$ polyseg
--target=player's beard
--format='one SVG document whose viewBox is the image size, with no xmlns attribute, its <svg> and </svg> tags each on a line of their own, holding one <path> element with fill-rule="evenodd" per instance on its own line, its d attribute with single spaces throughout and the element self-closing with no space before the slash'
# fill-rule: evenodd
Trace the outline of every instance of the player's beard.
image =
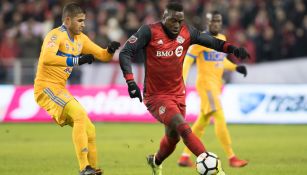
<svg viewBox="0 0 307 175">
<path fill-rule="evenodd" d="M 173 39 L 177 37 L 180 31 L 179 29 L 179 32 L 176 34 L 172 33 L 162 22 L 162 26 L 164 31 L 168 36 L 169 38 Z"/>
</svg>

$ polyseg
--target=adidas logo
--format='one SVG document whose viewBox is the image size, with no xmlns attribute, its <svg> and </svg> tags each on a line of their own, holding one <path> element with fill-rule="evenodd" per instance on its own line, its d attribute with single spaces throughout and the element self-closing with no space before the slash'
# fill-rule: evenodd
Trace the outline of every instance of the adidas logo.
<svg viewBox="0 0 307 175">
<path fill-rule="evenodd" d="M 163 43 L 162 39 L 160 39 L 157 43 L 157 44 L 162 45 Z"/>
</svg>

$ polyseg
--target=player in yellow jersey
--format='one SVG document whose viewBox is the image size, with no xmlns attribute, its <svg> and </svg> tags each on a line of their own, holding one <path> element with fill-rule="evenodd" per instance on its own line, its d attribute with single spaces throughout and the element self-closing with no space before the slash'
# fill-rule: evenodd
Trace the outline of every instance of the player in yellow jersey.
<svg viewBox="0 0 307 175">
<path fill-rule="evenodd" d="M 196 87 L 201 99 L 201 110 L 197 120 L 192 127 L 192 131 L 200 138 L 204 133 L 205 127 L 209 125 L 210 117 L 214 117 L 215 129 L 216 134 L 221 144 L 229 159 L 230 166 L 235 167 L 242 167 L 249 163 L 245 160 L 241 160 L 237 158 L 231 146 L 231 139 L 227 128 L 223 111 L 219 97 L 220 97 L 222 86 L 222 77 L 224 70 L 236 71 L 246 76 L 247 72 L 245 66 L 238 66 L 234 64 L 227 59 L 225 54 L 199 45 L 192 45 L 187 52 L 183 66 L 183 79 L 186 81 L 189 70 L 193 62 L 196 60 L 197 68 L 197 76 Z M 222 16 L 219 12 L 215 11 L 207 15 L 209 34 L 221 40 L 226 40 L 226 37 L 220 33 L 222 26 Z M 186 166 L 190 167 L 195 164 L 189 158 L 191 154 L 190 149 L 185 148 L 178 162 L 179 166 Z"/>
<path fill-rule="evenodd" d="M 109 44 L 107 49 L 103 49 L 94 43 L 84 34 L 82 32 L 85 25 L 85 11 L 76 3 L 69 3 L 64 6 L 62 15 L 63 25 L 50 31 L 45 38 L 41 49 L 34 86 L 34 94 L 36 102 L 52 116 L 56 123 L 61 126 L 68 125 L 72 126 L 72 137 L 80 169 L 80 175 L 102 175 L 102 170 L 97 168 L 96 132 L 95 127 L 89 118 L 85 110 L 75 98 L 70 93 L 65 87 L 68 78 L 72 71 L 74 66 L 79 66 L 86 63 L 91 64 L 94 60 L 96 58 L 101 61 L 110 61 L 112 58 L 114 53 L 120 45 L 118 42 L 114 41 Z"/>
</svg>

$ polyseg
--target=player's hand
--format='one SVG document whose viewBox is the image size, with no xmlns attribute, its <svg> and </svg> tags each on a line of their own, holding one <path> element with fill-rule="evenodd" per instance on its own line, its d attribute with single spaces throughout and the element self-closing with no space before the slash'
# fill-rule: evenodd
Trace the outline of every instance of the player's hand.
<svg viewBox="0 0 307 175">
<path fill-rule="evenodd" d="M 244 65 L 240 65 L 236 67 L 236 71 L 242 74 L 243 74 L 244 77 L 248 76 L 247 75 L 247 70 L 245 66 Z"/>
<path fill-rule="evenodd" d="M 87 54 L 85 55 L 81 55 L 83 56 L 79 57 L 78 61 L 78 65 L 81 65 L 86 63 L 91 64 L 93 62 L 94 62 L 95 59 L 93 55 L 91 54 Z"/>
<path fill-rule="evenodd" d="M 250 56 L 248 52 L 247 52 L 245 48 L 239 47 L 241 48 L 235 48 L 233 51 L 233 53 L 236 57 L 242 59 L 240 60 L 245 60 L 249 58 L 250 58 Z"/>
<path fill-rule="evenodd" d="M 113 41 L 109 43 L 107 50 L 110 54 L 114 54 L 116 50 L 120 47 L 120 43 L 116 41 Z"/>
<path fill-rule="evenodd" d="M 142 102 L 142 96 L 139 88 L 134 80 L 129 80 L 128 82 L 127 80 L 128 88 L 129 96 L 132 98 L 139 98 L 139 101 Z"/>
</svg>

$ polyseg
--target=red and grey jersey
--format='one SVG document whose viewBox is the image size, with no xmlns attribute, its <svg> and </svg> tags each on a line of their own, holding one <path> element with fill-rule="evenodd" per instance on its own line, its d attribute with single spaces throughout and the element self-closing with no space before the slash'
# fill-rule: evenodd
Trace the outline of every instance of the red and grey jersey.
<svg viewBox="0 0 307 175">
<path fill-rule="evenodd" d="M 128 39 L 124 47 L 121 51 L 119 56 L 120 66 L 127 81 L 133 79 L 131 64 L 131 58 L 135 56 L 137 52 L 142 51 L 145 58 L 145 69 L 144 92 L 145 95 L 157 95 L 161 94 L 176 95 L 180 95 L 184 94 L 185 88 L 182 76 L 182 67 L 184 58 L 189 46 L 193 44 L 199 44 L 211 48 L 215 50 L 224 52 L 230 50 L 225 42 L 217 39 L 205 33 L 202 33 L 194 28 L 185 24 L 182 27 L 179 34 L 173 38 L 168 35 L 161 22 L 143 26 L 134 34 Z"/>
</svg>

